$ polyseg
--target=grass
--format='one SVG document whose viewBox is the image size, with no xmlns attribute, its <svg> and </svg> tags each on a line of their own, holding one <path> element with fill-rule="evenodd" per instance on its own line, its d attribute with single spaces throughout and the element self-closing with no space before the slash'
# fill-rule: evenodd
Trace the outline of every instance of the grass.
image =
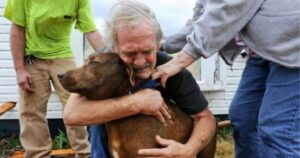
<svg viewBox="0 0 300 158">
<path fill-rule="evenodd" d="M 71 147 L 68 139 L 66 133 L 62 131 L 59 128 L 59 134 L 56 136 L 55 137 L 52 144 L 52 149 L 67 149 Z"/>
<path fill-rule="evenodd" d="M 17 137 L 17 135 L 12 135 L 11 137 L 7 138 L 0 139 L 0 158 L 5 158 L 12 154 L 13 152 L 23 150 L 22 146 L 21 145 L 20 141 Z"/>
<path fill-rule="evenodd" d="M 234 156 L 234 148 L 232 136 L 232 131 L 230 127 L 227 127 L 219 129 L 217 137 L 217 145 L 216 158 L 233 158 Z M 7 138 L 0 138 L 0 158 L 5 158 L 12 154 L 13 152 L 17 151 L 21 151 L 25 150 L 22 147 L 17 135 L 12 135 L 11 137 Z M 53 140 L 53 149 L 65 149 L 70 148 L 70 144 L 67 138 L 66 133 L 60 130 L 59 129 L 59 133 Z"/>
<path fill-rule="evenodd" d="M 231 127 L 226 127 L 219 129 L 217 137 L 217 145 L 216 158 L 234 158 L 234 142 L 232 136 L 232 131 Z"/>
</svg>

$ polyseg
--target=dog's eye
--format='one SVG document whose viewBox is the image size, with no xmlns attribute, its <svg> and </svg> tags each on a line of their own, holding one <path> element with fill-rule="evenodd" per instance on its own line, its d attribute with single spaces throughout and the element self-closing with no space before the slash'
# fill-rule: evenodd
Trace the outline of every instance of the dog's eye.
<svg viewBox="0 0 300 158">
<path fill-rule="evenodd" d="M 91 66 L 92 65 L 97 64 L 97 62 L 95 61 L 90 61 Z"/>
</svg>

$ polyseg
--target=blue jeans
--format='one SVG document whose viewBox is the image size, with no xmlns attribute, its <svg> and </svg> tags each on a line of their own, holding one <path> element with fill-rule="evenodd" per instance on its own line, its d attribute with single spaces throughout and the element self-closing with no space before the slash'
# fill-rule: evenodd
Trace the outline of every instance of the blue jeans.
<svg viewBox="0 0 300 158">
<path fill-rule="evenodd" d="M 229 113 L 229 117 L 232 122 L 233 130 L 233 136 L 235 140 L 235 158 L 300 158 L 300 73 L 300 69 L 293 69 L 284 67 L 277 64 L 258 57 L 256 58 L 250 57 L 247 62 L 246 66 L 244 70 L 240 84 L 230 107 Z"/>
<path fill-rule="evenodd" d="M 104 125 L 93 125 L 89 127 L 89 134 L 91 146 L 91 158 L 109 158 L 108 142 L 107 138 L 107 134 Z"/>
</svg>

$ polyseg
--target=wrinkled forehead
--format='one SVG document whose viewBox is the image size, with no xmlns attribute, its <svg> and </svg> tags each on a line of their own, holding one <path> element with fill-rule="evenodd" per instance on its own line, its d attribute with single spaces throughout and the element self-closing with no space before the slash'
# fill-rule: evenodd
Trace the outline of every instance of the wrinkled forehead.
<svg viewBox="0 0 300 158">
<path fill-rule="evenodd" d="M 117 34 L 118 40 L 117 44 L 118 46 L 118 51 L 132 51 L 141 50 L 139 51 L 145 50 L 152 49 L 156 47 L 158 42 L 157 41 L 156 34 L 154 30 L 150 28 L 146 25 L 142 24 L 134 26 L 125 28 L 119 30 Z"/>
</svg>

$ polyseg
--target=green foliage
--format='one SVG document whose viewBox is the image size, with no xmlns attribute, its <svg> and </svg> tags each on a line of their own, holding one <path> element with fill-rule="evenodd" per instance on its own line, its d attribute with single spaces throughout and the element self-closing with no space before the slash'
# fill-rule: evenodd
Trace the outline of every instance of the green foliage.
<svg viewBox="0 0 300 158">
<path fill-rule="evenodd" d="M 0 138 L 0 156 L 1 158 L 3 157 L 7 157 L 13 153 L 13 152 L 23 150 L 22 146 L 21 145 L 20 140 L 15 136 L 17 135 L 14 135 L 8 138 Z"/>
<path fill-rule="evenodd" d="M 70 148 L 70 144 L 67 136 L 65 132 L 64 132 L 59 129 L 59 134 L 56 136 L 55 137 L 52 144 L 52 148 L 55 149 L 65 149 Z"/>
<path fill-rule="evenodd" d="M 217 147 L 216 158 L 234 158 L 234 144 L 232 134 L 232 128 L 230 127 L 223 127 L 218 130 L 217 141 Z"/>
<path fill-rule="evenodd" d="M 15 134 L 8 138 L 0 138 L 0 158 L 4 158 L 8 157 L 12 154 L 17 151 L 24 151 L 24 150 L 18 137 L 16 134 Z M 52 148 L 55 149 L 65 149 L 70 148 L 70 144 L 68 139 L 66 133 L 60 130 L 59 129 L 59 134 L 53 139 Z"/>
<path fill-rule="evenodd" d="M 225 127 L 218 129 L 218 138 L 225 139 L 231 139 L 232 135 L 232 129 L 229 125 L 229 127 Z"/>
</svg>

